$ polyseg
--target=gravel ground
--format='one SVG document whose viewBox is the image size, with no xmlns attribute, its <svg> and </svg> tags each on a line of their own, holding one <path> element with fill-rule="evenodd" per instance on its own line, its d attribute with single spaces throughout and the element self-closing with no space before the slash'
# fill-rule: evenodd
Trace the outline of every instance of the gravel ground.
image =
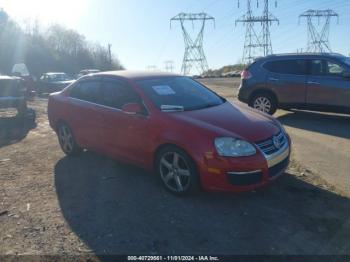
<svg viewBox="0 0 350 262">
<path fill-rule="evenodd" d="M 75 158 L 65 158 L 59 147 L 55 134 L 49 127 L 46 113 L 47 99 L 38 99 L 29 105 L 37 112 L 37 126 L 24 123 L 12 126 L 7 122 L 0 122 L 0 128 L 11 126 L 1 133 L 2 142 L 0 149 L 0 254 L 20 254 L 81 255 L 126 254 L 310 254 L 350 254 L 350 200 L 319 176 L 297 163 L 293 155 L 292 164 L 288 172 L 273 184 L 263 189 L 243 194 L 200 193 L 196 196 L 184 198 L 175 197 L 164 190 L 153 175 L 136 167 L 127 165 L 88 151 Z M 3 121 L 17 121 L 10 117 Z M 227 92 L 218 86 L 219 92 Z"/>
</svg>

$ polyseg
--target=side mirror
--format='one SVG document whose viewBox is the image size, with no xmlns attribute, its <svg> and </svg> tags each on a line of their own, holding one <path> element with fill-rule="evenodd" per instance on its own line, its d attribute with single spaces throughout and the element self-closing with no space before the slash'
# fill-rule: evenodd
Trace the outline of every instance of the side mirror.
<svg viewBox="0 0 350 262">
<path fill-rule="evenodd" d="M 143 110 L 141 105 L 137 103 L 129 103 L 122 106 L 122 111 L 128 114 L 134 115 L 138 114 L 142 114 Z"/>
<path fill-rule="evenodd" d="M 347 70 L 343 72 L 342 75 L 344 78 L 350 78 L 350 70 Z"/>
</svg>

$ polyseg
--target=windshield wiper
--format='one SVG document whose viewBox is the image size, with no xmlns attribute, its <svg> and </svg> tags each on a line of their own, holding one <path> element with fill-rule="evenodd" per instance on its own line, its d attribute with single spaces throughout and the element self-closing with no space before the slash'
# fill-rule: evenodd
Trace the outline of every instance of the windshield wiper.
<svg viewBox="0 0 350 262">
<path fill-rule="evenodd" d="M 180 112 L 184 111 L 184 107 L 183 106 L 173 105 L 161 105 L 161 111 L 164 112 Z"/>
</svg>

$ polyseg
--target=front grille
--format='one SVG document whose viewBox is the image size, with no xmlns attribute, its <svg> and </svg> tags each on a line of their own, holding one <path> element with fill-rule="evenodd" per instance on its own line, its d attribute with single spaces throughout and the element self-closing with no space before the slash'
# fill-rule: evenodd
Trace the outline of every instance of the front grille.
<svg viewBox="0 0 350 262">
<path fill-rule="evenodd" d="M 283 148 L 288 141 L 286 135 L 282 131 L 277 135 L 272 137 L 266 140 L 258 142 L 256 144 L 265 155 L 271 155 L 275 153 L 282 148 Z M 274 142 L 274 140 L 275 138 L 277 143 Z"/>
</svg>

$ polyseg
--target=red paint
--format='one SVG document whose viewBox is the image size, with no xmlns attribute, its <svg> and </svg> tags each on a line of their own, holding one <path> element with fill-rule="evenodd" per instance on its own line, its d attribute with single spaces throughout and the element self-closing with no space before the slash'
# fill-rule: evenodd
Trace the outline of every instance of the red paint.
<svg viewBox="0 0 350 262">
<path fill-rule="evenodd" d="M 280 129 L 278 123 L 274 118 L 251 109 L 240 103 L 231 104 L 227 102 L 219 106 L 200 110 L 170 113 L 160 112 L 137 86 L 135 80 L 150 78 L 149 75 L 128 74 L 123 73 L 109 73 L 108 75 L 128 81 L 131 87 L 139 94 L 148 110 L 149 115 L 143 116 L 122 112 L 124 111 L 76 101 L 68 97 L 69 87 L 61 92 L 52 94 L 49 99 L 48 112 L 51 128 L 56 129 L 58 121 L 63 120 L 69 125 L 73 132 L 77 142 L 81 147 L 101 153 L 117 159 L 138 165 L 152 171 L 155 154 L 158 148 L 165 144 L 172 144 L 181 148 L 189 154 L 195 162 L 200 176 L 203 189 L 208 190 L 218 190 L 239 192 L 253 189 L 269 183 L 267 161 L 259 150 L 255 156 L 236 158 L 221 157 L 217 154 L 214 144 L 214 138 L 226 136 L 244 139 L 252 143 L 267 139 L 278 133 Z M 233 186 L 227 182 L 226 173 L 231 171 L 242 172 L 262 169 L 264 178 L 262 183 L 250 186 Z M 138 111 L 135 105 L 127 106 L 128 111 Z M 207 170 L 216 169 L 220 170 L 222 174 L 212 173 Z M 208 153 L 212 152 L 212 157 L 207 157 Z M 153 77 L 158 77 L 154 73 Z"/>
</svg>

